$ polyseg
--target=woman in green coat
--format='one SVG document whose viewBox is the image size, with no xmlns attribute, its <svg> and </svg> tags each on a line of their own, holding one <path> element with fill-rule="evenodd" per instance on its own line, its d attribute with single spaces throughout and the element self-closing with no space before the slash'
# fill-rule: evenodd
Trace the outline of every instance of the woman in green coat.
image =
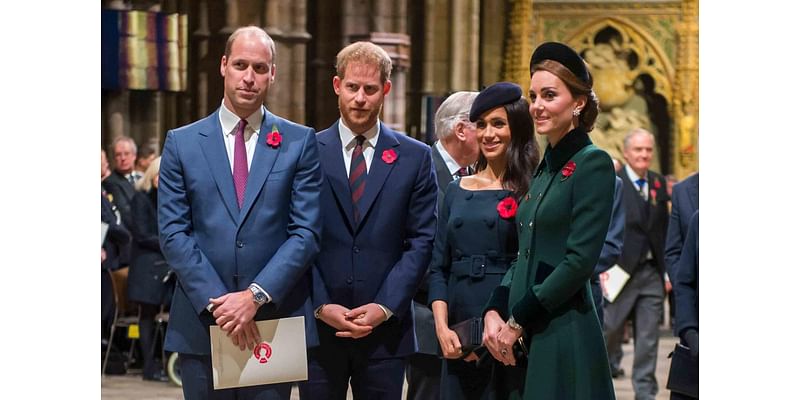
<svg viewBox="0 0 800 400">
<path fill-rule="evenodd" d="M 519 244 L 518 258 L 490 299 L 485 312 L 484 342 L 494 358 L 506 365 L 515 365 L 524 370 L 524 378 L 510 379 L 512 398 L 535 399 L 615 399 L 602 331 L 591 296 L 589 280 L 602 248 L 611 216 L 614 185 L 614 170 L 609 155 L 592 144 L 587 133 L 592 129 L 599 110 L 598 101 L 592 89 L 592 77 L 579 55 L 568 46 L 550 42 L 537 47 L 531 58 L 530 110 L 537 133 L 547 137 L 548 144 L 542 161 L 535 172 L 528 193 L 523 197 L 516 216 Z"/>
</svg>

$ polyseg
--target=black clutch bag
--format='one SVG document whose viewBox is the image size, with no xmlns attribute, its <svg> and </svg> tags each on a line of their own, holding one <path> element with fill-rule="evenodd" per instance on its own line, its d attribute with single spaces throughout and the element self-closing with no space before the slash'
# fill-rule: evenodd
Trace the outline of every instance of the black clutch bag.
<svg viewBox="0 0 800 400">
<path fill-rule="evenodd" d="M 695 398 L 698 398 L 699 392 L 699 358 L 691 356 L 691 350 L 687 347 L 677 342 L 674 350 L 669 356 L 672 360 L 666 386 L 669 390 Z"/>
<path fill-rule="evenodd" d="M 483 319 L 480 317 L 474 317 L 458 323 L 451 326 L 450 327 L 457 335 L 461 344 L 463 356 L 466 356 L 478 348 L 482 346 L 483 326 Z"/>
</svg>

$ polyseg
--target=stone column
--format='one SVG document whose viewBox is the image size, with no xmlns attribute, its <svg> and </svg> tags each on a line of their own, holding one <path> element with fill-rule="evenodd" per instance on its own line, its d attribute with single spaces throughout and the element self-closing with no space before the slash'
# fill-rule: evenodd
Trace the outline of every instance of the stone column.
<svg viewBox="0 0 800 400">
<path fill-rule="evenodd" d="M 478 78 L 480 31 L 480 0 L 452 0 L 450 7 L 451 11 L 450 42 L 457 45 L 450 46 L 449 91 L 468 90 L 478 90 Z"/>
<path fill-rule="evenodd" d="M 276 46 L 276 79 L 271 88 L 266 102 L 271 112 L 299 123 L 305 123 L 305 95 L 307 62 L 306 61 L 306 47 L 311 37 L 307 30 L 307 2 L 303 0 L 267 0 L 264 15 L 265 29 L 272 38 Z"/>
<path fill-rule="evenodd" d="M 673 98 L 673 107 L 675 119 L 674 130 L 673 152 L 674 160 L 673 164 L 674 174 L 679 180 L 698 170 L 698 142 L 699 108 L 698 102 L 699 60 L 698 56 L 699 48 L 698 0 L 683 0 L 681 6 L 681 20 L 677 27 L 678 43 L 677 50 L 676 87 Z"/>
</svg>

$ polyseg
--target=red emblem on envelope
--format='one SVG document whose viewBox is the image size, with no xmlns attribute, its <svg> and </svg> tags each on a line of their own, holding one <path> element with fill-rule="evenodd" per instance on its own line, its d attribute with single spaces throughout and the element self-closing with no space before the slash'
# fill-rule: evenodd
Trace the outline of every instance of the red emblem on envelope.
<svg viewBox="0 0 800 400">
<path fill-rule="evenodd" d="M 259 363 L 263 364 L 267 363 L 268 359 L 272 356 L 272 350 L 270 346 L 267 342 L 262 342 L 254 348 L 253 352 L 255 358 L 259 360 Z"/>
</svg>

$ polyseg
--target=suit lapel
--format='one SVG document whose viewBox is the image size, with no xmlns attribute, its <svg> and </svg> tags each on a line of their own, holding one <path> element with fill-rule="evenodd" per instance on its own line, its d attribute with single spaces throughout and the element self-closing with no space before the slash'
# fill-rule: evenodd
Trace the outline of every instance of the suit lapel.
<svg viewBox="0 0 800 400">
<path fill-rule="evenodd" d="M 395 164 L 403 155 L 396 149 L 398 160 L 390 164 L 382 160 L 383 152 L 399 146 L 399 142 L 396 138 L 391 130 L 386 129 L 382 123 L 380 126 L 381 131 L 378 140 L 367 177 L 366 185 L 364 193 L 359 201 L 358 205 L 362 218 L 358 226 L 362 226 L 367 214 Z"/>
<path fill-rule="evenodd" d="M 280 152 L 286 151 L 279 146 L 276 148 L 268 147 L 266 143 L 266 137 L 272 130 L 272 125 L 276 124 L 279 133 L 282 127 L 277 118 L 272 114 L 265 110 L 264 117 L 261 126 L 252 161 L 249 170 L 242 208 L 237 222 L 241 223 L 252 207 L 266 180 L 273 167 Z"/>
<path fill-rule="evenodd" d="M 440 192 L 444 193 L 448 184 L 454 179 L 447 166 L 441 154 L 436 145 L 431 146 L 434 164 L 436 170 L 439 187 Z"/>
<path fill-rule="evenodd" d="M 690 198 L 691 203 L 689 204 L 696 205 L 699 209 L 699 174 L 689 187 L 688 193 Z"/>
<path fill-rule="evenodd" d="M 211 173 L 222 199 L 226 209 L 233 220 L 236 221 L 239 213 L 230 165 L 228 158 L 218 115 L 219 110 L 211 115 L 206 119 L 204 124 L 199 127 L 198 138 L 202 150 L 208 164 Z"/>
<path fill-rule="evenodd" d="M 341 140 L 339 136 L 338 123 L 338 119 L 332 126 L 318 135 L 318 142 L 322 147 L 319 155 L 321 164 L 333 193 L 346 215 L 346 220 L 352 231 L 355 231 L 351 195 L 350 189 L 343 158 Z"/>
</svg>

